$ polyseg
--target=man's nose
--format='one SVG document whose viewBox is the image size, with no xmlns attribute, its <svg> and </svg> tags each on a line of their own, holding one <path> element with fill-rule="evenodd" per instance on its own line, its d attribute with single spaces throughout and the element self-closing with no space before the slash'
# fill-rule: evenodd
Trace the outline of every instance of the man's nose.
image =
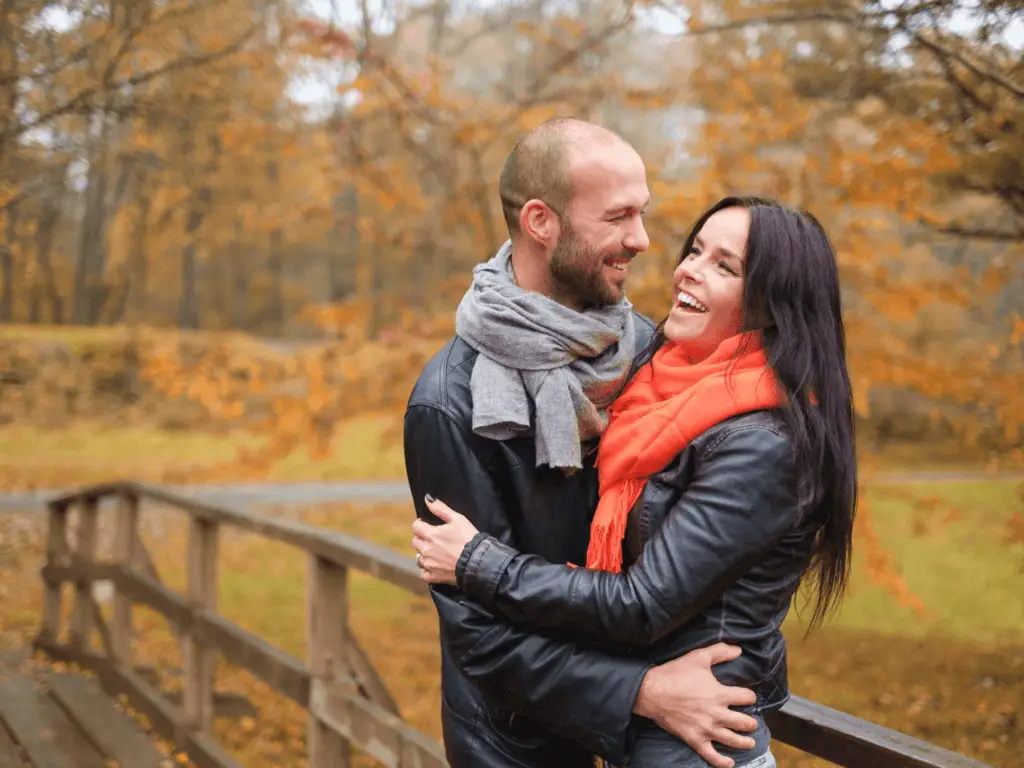
<svg viewBox="0 0 1024 768">
<path fill-rule="evenodd" d="M 627 232 L 623 241 L 623 246 L 627 249 L 637 252 L 642 252 L 647 250 L 650 245 L 649 237 L 645 229 L 642 218 L 638 214 L 633 221 L 632 225 Z"/>
</svg>

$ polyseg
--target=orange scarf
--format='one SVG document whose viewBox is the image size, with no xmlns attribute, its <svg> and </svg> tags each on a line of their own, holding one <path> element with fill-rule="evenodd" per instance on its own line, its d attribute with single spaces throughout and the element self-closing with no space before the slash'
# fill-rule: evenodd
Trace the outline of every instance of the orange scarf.
<svg viewBox="0 0 1024 768">
<path fill-rule="evenodd" d="M 739 414 L 781 405 L 785 400 L 757 337 L 750 334 L 741 334 L 725 340 L 709 358 L 692 364 L 680 347 L 668 342 L 655 354 L 650 366 L 644 366 L 609 409 L 609 424 L 599 444 L 598 460 L 600 499 L 592 524 L 587 559 L 587 568 L 620 572 L 622 567 L 622 544 L 630 511 L 642 493 L 648 478 L 664 469 L 692 440 L 717 423 Z M 750 350 L 737 357 L 736 353 L 745 343 Z"/>
</svg>

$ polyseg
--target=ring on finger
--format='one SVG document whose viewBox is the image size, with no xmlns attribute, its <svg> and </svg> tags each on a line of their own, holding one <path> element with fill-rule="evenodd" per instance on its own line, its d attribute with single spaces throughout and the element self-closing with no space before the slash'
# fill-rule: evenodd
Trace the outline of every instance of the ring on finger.
<svg viewBox="0 0 1024 768">
<path fill-rule="evenodd" d="M 416 563 L 417 566 L 421 569 L 425 568 L 424 567 L 422 563 L 422 553 L 417 552 L 415 559 Z"/>
</svg>

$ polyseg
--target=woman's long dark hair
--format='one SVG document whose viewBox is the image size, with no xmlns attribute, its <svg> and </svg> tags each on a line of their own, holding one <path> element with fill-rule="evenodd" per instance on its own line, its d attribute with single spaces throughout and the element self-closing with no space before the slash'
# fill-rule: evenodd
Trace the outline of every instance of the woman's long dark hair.
<svg viewBox="0 0 1024 768">
<path fill-rule="evenodd" d="M 837 262 L 834 248 L 819 221 L 810 213 L 790 209 L 770 200 L 753 197 L 726 197 L 699 217 L 681 250 L 680 261 L 690 252 L 696 237 L 708 219 L 722 209 L 740 207 L 750 211 L 751 221 L 747 242 L 743 304 L 744 330 L 759 331 L 768 360 L 789 403 L 779 411 L 793 439 L 796 460 L 803 471 L 800 481 L 815 504 L 810 510 L 817 518 L 806 522 L 819 525 L 811 567 L 816 583 L 817 598 L 808 630 L 818 625 L 842 597 L 850 570 L 853 528 L 857 499 L 857 482 L 852 391 L 846 363 L 845 340 Z M 662 322 L 644 357 L 648 359 L 665 341 Z"/>
</svg>

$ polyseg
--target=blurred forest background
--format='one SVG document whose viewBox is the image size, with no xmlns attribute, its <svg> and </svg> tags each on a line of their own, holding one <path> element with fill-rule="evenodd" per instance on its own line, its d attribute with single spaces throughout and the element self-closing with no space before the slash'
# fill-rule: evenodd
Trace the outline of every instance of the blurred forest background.
<svg viewBox="0 0 1024 768">
<path fill-rule="evenodd" d="M 1018 473 L 951 486 L 952 473 L 965 470 L 1019 473 L 1024 466 L 1024 10 L 1021 0 L 24 0 L 0 0 L 0 490 L 24 490 L 127 477 L 165 482 L 404 479 L 399 430 L 405 400 L 422 365 L 452 333 L 454 310 L 476 263 L 487 259 L 506 238 L 496 191 L 498 169 L 517 136 L 550 116 L 573 115 L 606 125 L 633 143 L 646 160 L 653 201 L 647 222 L 653 245 L 634 268 L 629 295 L 639 311 L 659 320 L 670 304 L 668 277 L 687 229 L 703 209 L 729 192 L 768 195 L 811 210 L 827 227 L 839 252 L 865 486 L 854 593 L 833 633 L 795 647 L 793 666 L 796 691 L 1007 767 L 1024 751 L 1020 705 L 1024 688 L 1024 495 Z M 436 731 L 436 642 L 430 613 L 369 591 L 356 594 L 374 650 L 387 635 L 413 649 L 401 660 L 376 659 L 418 726 Z M 290 649 L 302 647 L 280 587 L 302 578 L 302 564 L 241 544 L 228 558 L 239 620 Z M 39 622 L 34 549 L 17 550 L 31 529 L 0 518 L 0 572 L 26 578 L 0 626 L 26 633 Z M 349 529 L 407 551 L 407 507 L 303 511 L 308 520 Z M 292 716 L 261 694 L 265 724 L 230 731 L 235 754 L 276 763 L 303 738 L 277 723 Z M 160 528 L 166 568 L 179 568 L 174 536 Z M 147 654 L 174 653 L 150 620 Z M 928 481 L 894 477 L 927 470 Z"/>
</svg>

